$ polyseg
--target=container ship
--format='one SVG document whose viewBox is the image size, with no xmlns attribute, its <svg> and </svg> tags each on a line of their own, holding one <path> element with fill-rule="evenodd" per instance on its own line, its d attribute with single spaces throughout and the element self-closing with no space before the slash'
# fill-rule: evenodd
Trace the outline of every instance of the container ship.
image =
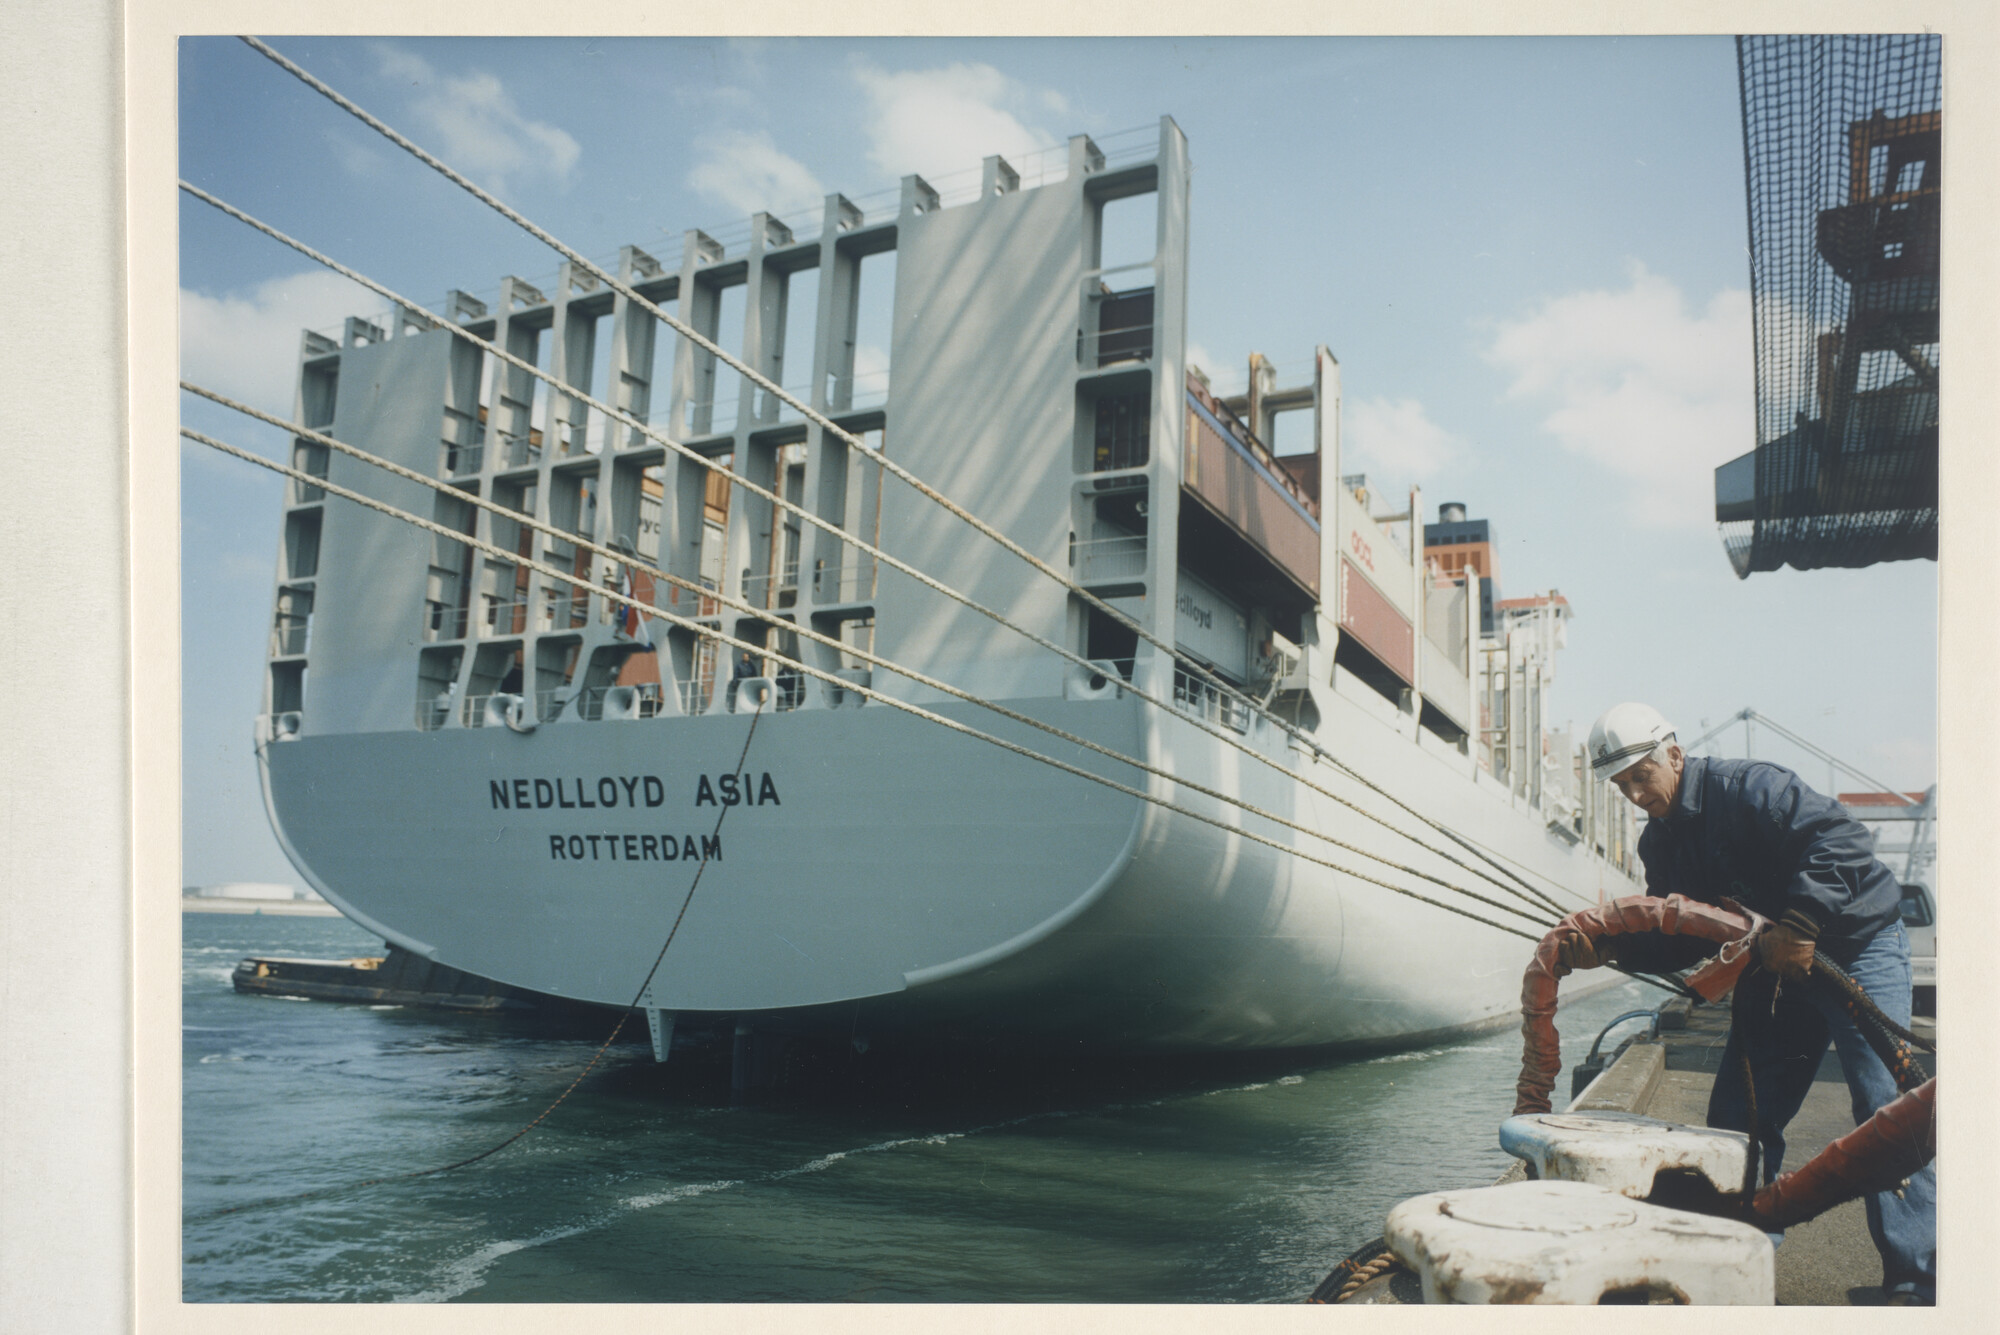
<svg viewBox="0 0 2000 1335">
<path fill-rule="evenodd" d="M 951 196 L 913 175 L 874 213 L 832 194 L 812 236 L 762 212 L 732 245 L 689 231 L 676 268 L 627 245 L 609 282 L 574 262 L 541 286 L 509 276 L 487 300 L 454 290 L 441 319 L 404 309 L 302 339 L 295 423 L 444 484 L 391 475 L 304 433 L 294 441 L 256 754 L 272 827 L 308 884 L 358 923 L 423 959 L 535 993 L 645 1010 L 657 1036 L 685 1016 L 766 1031 L 922 1040 L 985 1036 L 1181 1051 L 1417 1043 L 1511 1019 L 1528 942 L 1563 912 L 1636 891 L 1633 816 L 1542 714 L 1571 611 L 1559 592 L 1500 600 L 1490 522 L 1341 472 L 1339 363 L 1321 346 L 1291 374 L 1253 355 L 1242 393 L 1220 393 L 1187 357 L 1189 157 L 1182 131 L 1166 117 L 1111 153 L 1079 134 L 1036 175 L 995 156 Z M 887 373 L 856 358 L 863 300 L 891 310 Z M 889 459 L 1056 571 L 1053 579 L 886 469 Z M 745 378 L 646 309 L 650 302 L 709 339 L 740 326 Z M 465 543 L 344 499 L 335 486 L 435 520 Z M 886 669 L 892 662 L 1006 708 L 1012 718 Z M 892 707 L 898 700 L 1018 746 L 1011 751 Z M 1149 256 L 1106 254 L 1111 233 L 1153 237 Z M 663 961 L 646 981 L 698 869 L 703 875 Z M 803 371 L 805 414 L 771 391 Z M 464 334 L 549 372 L 554 389 Z"/>
</svg>

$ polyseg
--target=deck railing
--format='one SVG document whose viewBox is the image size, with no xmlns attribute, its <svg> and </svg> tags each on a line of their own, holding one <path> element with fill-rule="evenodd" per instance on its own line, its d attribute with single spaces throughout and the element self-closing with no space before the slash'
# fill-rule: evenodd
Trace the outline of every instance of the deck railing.
<svg viewBox="0 0 2000 1335">
<path fill-rule="evenodd" d="M 466 634 L 469 609 L 456 607 L 449 603 L 437 600 L 425 600 L 423 617 L 423 639 L 427 642 L 463 639 Z"/>
<path fill-rule="evenodd" d="M 482 623 L 488 635 L 503 636 L 522 634 L 526 628 L 528 601 L 524 596 L 505 600 L 489 594 L 483 596 Z"/>
<path fill-rule="evenodd" d="M 1253 713 L 1248 702 L 1224 693 L 1177 665 L 1174 680 L 1174 702 L 1176 707 L 1196 717 L 1216 722 L 1240 733 L 1248 733 Z"/>
<path fill-rule="evenodd" d="M 516 468 L 538 463 L 541 455 L 541 444 L 538 433 L 524 433 L 518 434 L 501 432 L 494 435 L 500 449 L 503 467 Z"/>
<path fill-rule="evenodd" d="M 539 619 L 539 628 L 544 631 L 579 628 L 588 624 L 590 588 L 583 584 L 544 587 L 544 599 Z"/>
<path fill-rule="evenodd" d="M 271 644 L 272 657 L 305 654 L 307 646 L 310 614 L 281 612 L 276 615 Z"/>
<path fill-rule="evenodd" d="M 771 574 L 746 577 L 743 582 L 743 598 L 751 603 L 768 607 L 777 606 L 785 594 L 792 594 L 796 599 L 799 567 L 796 559 L 784 564 L 782 570 L 775 577 Z M 774 581 L 776 585 L 775 596 L 771 596 Z"/>
<path fill-rule="evenodd" d="M 1146 554 L 1147 540 L 1144 535 L 1120 535 L 1080 541 L 1075 544 L 1075 556 L 1078 581 L 1085 584 L 1107 581 L 1143 578 L 1146 572 Z"/>
<path fill-rule="evenodd" d="M 872 599 L 875 595 L 877 585 L 878 563 L 871 559 L 838 568 L 822 566 L 814 572 L 815 593 L 820 599 L 840 603 L 863 602 Z"/>
<path fill-rule="evenodd" d="M 699 679 L 675 682 L 675 690 L 680 713 L 684 715 L 697 715 L 705 711 L 708 701 L 708 694 L 713 682 L 705 682 Z"/>
<path fill-rule="evenodd" d="M 663 712 L 662 685 L 656 681 L 624 686 L 587 687 L 574 697 L 580 718 L 598 722 L 606 717 L 607 700 L 613 703 L 611 717 L 646 719 L 655 718 Z"/>
</svg>

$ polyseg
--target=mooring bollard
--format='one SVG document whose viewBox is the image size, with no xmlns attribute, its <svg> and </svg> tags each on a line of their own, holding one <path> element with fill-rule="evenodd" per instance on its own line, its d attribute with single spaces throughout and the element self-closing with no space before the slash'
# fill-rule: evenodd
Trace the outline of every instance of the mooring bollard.
<svg viewBox="0 0 2000 1335">
<path fill-rule="evenodd" d="M 1421 1196 L 1401 1203 L 1390 1212 L 1384 1235 L 1393 1253 L 1420 1278 L 1426 1303 L 1481 1304 L 1578 1304 L 1769 1305 L 1775 1301 L 1774 1254 L 1767 1236 L 1750 1225 L 1650 1204 L 1602 1186 L 1570 1181 L 1529 1181 Z"/>
<path fill-rule="evenodd" d="M 1700 1176 L 1717 1193 L 1736 1192 L 1742 1187 L 1749 1138 L 1740 1132 L 1690 1127 L 1628 1113 L 1595 1111 L 1517 1115 L 1506 1120 L 1499 1129 L 1500 1146 L 1531 1166 L 1537 1178 L 1595 1184 L 1637 1200 L 1652 1196 L 1661 1172 Z"/>
</svg>

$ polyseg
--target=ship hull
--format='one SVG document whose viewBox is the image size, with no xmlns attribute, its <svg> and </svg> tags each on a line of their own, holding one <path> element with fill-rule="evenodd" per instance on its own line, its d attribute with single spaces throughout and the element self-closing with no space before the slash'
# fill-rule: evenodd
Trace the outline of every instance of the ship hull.
<svg viewBox="0 0 2000 1335">
<path fill-rule="evenodd" d="M 803 710 L 752 720 L 746 714 L 548 725 L 528 735 L 497 728 L 296 738 L 261 747 L 267 802 L 282 844 L 317 890 L 359 922 L 436 961 L 518 987 L 591 1002 L 739 1016 L 780 1028 L 925 1036 L 1004 1035 L 1183 1050 L 1398 1043 L 1503 1022 L 1514 1013 L 1529 942 L 1541 923 L 1425 881 L 1424 872 L 1517 907 L 1518 898 L 1389 830 L 1389 825 L 1476 860 L 1261 719 L 1244 739 L 1292 772 L 1261 766 L 1177 714 L 1122 697 L 1019 703 L 1045 721 L 1339 839 L 1343 849 L 967 705 L 938 711 L 1177 804 L 1184 815 L 883 707 Z M 1331 694 L 1318 739 L 1327 752 L 1432 818 L 1531 871 L 1568 910 L 1637 888 L 1602 861 L 1547 834 L 1538 816 L 1356 703 Z M 1242 826 L 1347 869 L 1335 870 L 1219 828 L 1196 817 Z M 688 908 L 650 985 L 641 987 L 686 900 Z M 1353 801 L 1380 821 L 1311 790 L 1295 772 Z"/>
</svg>

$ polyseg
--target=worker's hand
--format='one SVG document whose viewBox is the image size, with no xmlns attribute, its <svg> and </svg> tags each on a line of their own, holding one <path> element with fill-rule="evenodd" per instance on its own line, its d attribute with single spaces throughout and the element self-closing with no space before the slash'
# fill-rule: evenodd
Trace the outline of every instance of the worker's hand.
<svg viewBox="0 0 2000 1335">
<path fill-rule="evenodd" d="M 1805 978 L 1811 970 L 1815 949 L 1814 941 L 1790 926 L 1780 923 L 1767 928 L 1758 938 L 1760 960 L 1765 967 L 1785 978 L 1797 980 Z"/>
<path fill-rule="evenodd" d="M 1613 953 L 1609 942 L 1598 942 L 1584 933 L 1572 931 L 1567 933 L 1558 941 L 1556 956 L 1558 978 L 1578 969 L 1593 969 L 1611 962 Z"/>
</svg>

